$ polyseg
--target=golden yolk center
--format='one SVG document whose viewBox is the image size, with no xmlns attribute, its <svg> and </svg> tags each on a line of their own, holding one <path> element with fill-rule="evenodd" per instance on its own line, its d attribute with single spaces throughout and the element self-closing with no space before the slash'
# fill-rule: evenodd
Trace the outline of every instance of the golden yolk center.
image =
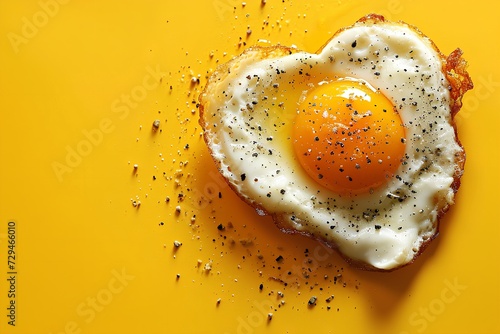
<svg viewBox="0 0 500 334">
<path fill-rule="evenodd" d="M 293 131 L 293 145 L 298 160 L 309 176 L 328 189 L 341 194 L 357 194 L 366 192 L 383 184 L 392 176 L 400 165 L 405 151 L 405 129 L 399 115 L 390 101 L 381 93 L 361 82 L 350 80 L 339 80 L 320 85 L 311 90 L 300 104 Z"/>
</svg>

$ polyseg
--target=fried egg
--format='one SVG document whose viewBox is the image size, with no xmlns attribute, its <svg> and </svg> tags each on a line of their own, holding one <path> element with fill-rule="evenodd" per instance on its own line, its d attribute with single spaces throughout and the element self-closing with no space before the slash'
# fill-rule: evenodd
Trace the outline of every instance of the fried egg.
<svg viewBox="0 0 500 334">
<path fill-rule="evenodd" d="M 439 217 L 453 204 L 463 170 L 465 154 L 456 134 L 453 117 L 460 107 L 463 93 L 473 87 L 459 49 L 446 58 L 429 39 L 414 27 L 401 22 L 390 22 L 377 15 L 368 15 L 349 27 L 339 30 L 316 54 L 282 46 L 249 48 L 241 55 L 222 65 L 213 73 L 200 97 L 200 121 L 207 145 L 221 173 L 235 192 L 262 215 L 270 215 L 283 231 L 309 235 L 335 248 L 348 261 L 361 268 L 377 270 L 391 270 L 411 263 L 437 234 Z"/>
</svg>

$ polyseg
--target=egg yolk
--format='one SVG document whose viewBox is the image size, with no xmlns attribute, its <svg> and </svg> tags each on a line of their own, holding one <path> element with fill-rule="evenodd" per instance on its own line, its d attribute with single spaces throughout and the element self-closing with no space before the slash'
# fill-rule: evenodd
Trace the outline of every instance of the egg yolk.
<svg viewBox="0 0 500 334">
<path fill-rule="evenodd" d="M 295 121 L 292 139 L 296 155 L 307 174 L 323 186 L 337 193 L 351 195 L 367 192 L 385 183 L 395 172 L 400 165 L 405 151 L 405 129 L 399 115 L 391 102 L 380 92 L 363 82 L 345 79 L 322 84 L 310 90 L 299 105 L 299 111 Z"/>
</svg>

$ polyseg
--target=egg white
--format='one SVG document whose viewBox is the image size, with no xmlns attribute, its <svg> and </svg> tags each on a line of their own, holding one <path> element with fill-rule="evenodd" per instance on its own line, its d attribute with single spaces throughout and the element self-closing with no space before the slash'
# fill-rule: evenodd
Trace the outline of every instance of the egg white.
<svg viewBox="0 0 500 334">
<path fill-rule="evenodd" d="M 437 215 L 455 201 L 452 185 L 457 167 L 456 157 L 464 149 L 458 144 L 451 118 L 449 84 L 442 70 L 443 65 L 441 55 L 430 41 L 417 31 L 402 23 L 367 20 L 339 32 L 318 53 L 294 52 L 284 55 L 262 57 L 263 49 L 257 48 L 248 50 L 212 78 L 200 100 L 204 109 L 201 121 L 209 148 L 223 175 L 242 198 L 263 212 L 273 215 L 282 227 L 315 236 L 338 248 L 345 257 L 377 269 L 389 270 L 411 262 L 424 244 L 437 233 Z M 406 128 L 406 156 L 393 178 L 382 186 L 368 193 L 352 197 L 339 195 L 319 185 L 307 175 L 294 155 L 291 136 L 293 123 L 299 101 L 306 91 L 322 82 L 348 77 L 363 80 L 382 92 L 395 106 Z"/>
</svg>

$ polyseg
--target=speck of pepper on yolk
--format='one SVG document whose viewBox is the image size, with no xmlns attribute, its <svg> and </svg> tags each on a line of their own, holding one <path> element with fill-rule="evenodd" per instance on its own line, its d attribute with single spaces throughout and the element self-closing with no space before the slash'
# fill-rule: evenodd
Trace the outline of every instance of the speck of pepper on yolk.
<svg viewBox="0 0 500 334">
<path fill-rule="evenodd" d="M 340 194 L 352 195 L 365 193 L 383 184 L 392 177 L 400 165 L 405 152 L 405 130 L 402 120 L 390 100 L 381 93 L 362 81 L 344 79 L 321 84 L 310 90 L 298 107 L 298 114 L 295 120 L 292 139 L 295 152 L 298 160 L 309 176 L 328 189 Z"/>
</svg>

